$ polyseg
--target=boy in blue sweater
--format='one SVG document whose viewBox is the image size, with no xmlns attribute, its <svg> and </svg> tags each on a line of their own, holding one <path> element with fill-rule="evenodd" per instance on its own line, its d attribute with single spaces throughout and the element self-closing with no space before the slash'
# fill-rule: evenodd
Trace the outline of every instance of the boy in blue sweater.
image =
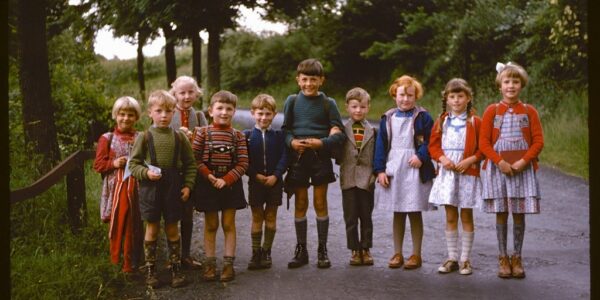
<svg viewBox="0 0 600 300">
<path fill-rule="evenodd" d="M 284 104 L 284 121 L 283 125 L 286 135 L 286 144 L 290 150 L 289 155 L 290 164 L 286 178 L 286 189 L 295 195 L 295 225 L 297 240 L 297 244 L 294 257 L 288 264 L 288 268 L 295 268 L 300 267 L 308 263 L 307 241 L 307 221 L 306 214 L 308 207 L 308 187 L 313 184 L 313 195 L 318 235 L 318 256 L 317 267 L 322 268 L 329 268 L 331 264 L 328 258 L 326 245 L 327 241 L 329 222 L 327 203 L 327 192 L 328 184 L 335 181 L 331 157 L 331 150 L 341 146 L 345 140 L 345 136 L 341 129 L 343 125 L 335 100 L 327 96 L 318 90 L 325 81 L 323 67 L 317 59 L 307 59 L 298 64 L 296 80 L 300 88 L 300 92 L 296 95 L 289 95 Z"/>
<path fill-rule="evenodd" d="M 282 204 L 283 184 L 283 176 L 287 167 L 287 150 L 285 146 L 285 135 L 283 131 L 271 129 L 271 124 L 276 114 L 276 101 L 272 96 L 265 94 L 260 94 L 251 101 L 251 113 L 256 122 L 255 128 L 243 130 L 247 140 L 250 163 L 246 174 L 249 178 L 248 182 L 249 202 L 252 212 L 251 238 L 252 242 L 252 257 L 248 265 L 249 270 L 268 268 L 272 266 L 271 253 L 271 248 L 276 231 L 277 208 Z M 263 222 L 264 224 L 264 241 L 261 247 L 263 235 Z"/>
</svg>

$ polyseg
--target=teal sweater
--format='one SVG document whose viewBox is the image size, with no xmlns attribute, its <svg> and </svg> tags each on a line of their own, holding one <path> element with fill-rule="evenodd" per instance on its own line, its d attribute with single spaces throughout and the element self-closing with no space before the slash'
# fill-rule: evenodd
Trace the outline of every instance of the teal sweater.
<svg viewBox="0 0 600 300">
<path fill-rule="evenodd" d="M 289 95 L 284 104 L 284 128 L 286 132 L 286 145 L 291 148 L 291 142 L 294 137 L 316 137 L 321 139 L 324 148 L 329 150 L 342 144 L 345 138 L 343 133 L 336 134 L 330 137 L 329 132 L 332 127 L 337 126 L 343 132 L 343 126 L 338 108 L 334 99 L 327 97 L 324 93 L 320 92 L 317 96 L 305 96 L 301 91 L 296 95 Z M 325 101 L 329 101 L 329 115 L 326 114 Z M 296 97 L 293 109 L 290 104 L 291 100 Z"/>
<path fill-rule="evenodd" d="M 148 129 L 152 134 L 158 167 L 164 169 L 173 167 L 172 164 L 175 146 L 173 131 L 170 127 L 162 128 L 152 126 Z M 138 135 L 134 143 L 129 164 L 129 168 L 133 176 L 140 180 L 148 180 L 147 173 L 148 168 L 145 162 L 151 163 L 150 155 L 146 144 L 147 144 L 144 133 Z M 180 148 L 179 159 L 176 167 L 183 172 L 184 178 L 184 185 L 192 189 L 194 186 L 196 175 L 196 165 L 193 152 L 189 141 L 186 136 L 177 131 L 175 133 L 179 134 Z"/>
</svg>

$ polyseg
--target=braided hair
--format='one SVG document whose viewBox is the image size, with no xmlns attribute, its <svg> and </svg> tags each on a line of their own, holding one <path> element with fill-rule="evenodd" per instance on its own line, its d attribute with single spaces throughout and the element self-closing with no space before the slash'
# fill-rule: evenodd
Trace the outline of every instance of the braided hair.
<svg viewBox="0 0 600 300">
<path fill-rule="evenodd" d="M 448 114 L 447 109 L 447 98 L 450 93 L 464 92 L 471 101 L 467 102 L 467 107 L 466 109 L 468 118 L 472 116 L 475 112 L 472 106 L 473 100 L 473 92 L 471 88 L 468 83 L 464 79 L 460 78 L 452 78 L 446 85 L 444 89 L 441 93 L 442 97 L 442 112 L 439 117 L 438 125 L 434 129 L 437 133 L 441 133 L 443 127 L 443 123 L 445 118 Z"/>
</svg>

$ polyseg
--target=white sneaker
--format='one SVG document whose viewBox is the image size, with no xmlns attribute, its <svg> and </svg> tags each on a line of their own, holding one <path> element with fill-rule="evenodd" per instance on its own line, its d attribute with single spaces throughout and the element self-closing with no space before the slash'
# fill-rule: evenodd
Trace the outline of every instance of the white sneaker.
<svg viewBox="0 0 600 300">
<path fill-rule="evenodd" d="M 472 274 L 472 269 L 471 264 L 469 260 L 465 260 L 467 261 L 461 262 L 461 265 L 459 273 L 462 275 L 468 275 Z"/>
<path fill-rule="evenodd" d="M 448 259 L 438 268 L 438 272 L 441 273 L 449 273 L 455 271 L 457 271 L 459 268 L 458 262 L 457 261 Z"/>
</svg>

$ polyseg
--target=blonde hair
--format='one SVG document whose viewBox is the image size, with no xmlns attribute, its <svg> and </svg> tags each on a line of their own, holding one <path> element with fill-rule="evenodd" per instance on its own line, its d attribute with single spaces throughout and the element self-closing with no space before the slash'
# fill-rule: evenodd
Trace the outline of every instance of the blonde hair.
<svg viewBox="0 0 600 300">
<path fill-rule="evenodd" d="M 360 102 L 364 101 L 362 100 L 367 100 L 368 104 L 370 101 L 370 96 L 367 91 L 359 87 L 356 87 L 351 89 L 346 93 L 345 100 L 347 104 L 350 100 L 357 100 Z"/>
<path fill-rule="evenodd" d="M 141 115 L 141 107 L 138 101 L 132 97 L 128 96 L 123 96 L 119 98 L 118 98 L 113 105 L 112 110 L 112 118 L 115 120 L 120 110 L 131 111 L 135 112 L 138 121 Z"/>
<path fill-rule="evenodd" d="M 392 84 L 389 89 L 389 95 L 393 98 L 395 98 L 398 87 L 402 86 L 406 89 L 410 87 L 414 87 L 415 89 L 415 97 L 417 100 L 421 98 L 423 94 L 423 88 L 420 82 L 416 80 L 416 79 L 412 77 L 407 75 L 403 75 L 395 80 Z"/>
<path fill-rule="evenodd" d="M 219 102 L 223 103 L 232 104 L 234 108 L 236 107 L 238 99 L 238 97 L 234 94 L 226 90 L 221 90 L 217 92 L 211 97 L 211 98 L 209 107 L 210 106 L 211 108 L 215 103 Z"/>
<path fill-rule="evenodd" d="M 148 109 L 150 109 L 154 106 L 159 106 L 163 107 L 167 109 L 174 109 L 176 105 L 176 101 L 175 97 L 165 90 L 160 89 L 162 90 L 156 90 L 151 92 L 148 99 Z"/>
<path fill-rule="evenodd" d="M 269 109 L 274 112 L 276 112 L 276 102 L 274 98 L 270 95 L 266 94 L 258 94 L 251 102 L 251 110 L 260 109 L 265 109 L 263 108 Z"/>
<path fill-rule="evenodd" d="M 195 90 L 198 95 L 198 97 L 202 97 L 203 95 L 203 91 L 198 85 L 196 80 L 192 77 L 185 75 L 179 77 L 171 84 L 171 88 L 169 92 L 174 96 L 176 96 L 176 90 L 178 85 L 188 83 L 193 85 Z"/>
<path fill-rule="evenodd" d="M 527 84 L 529 79 L 527 73 L 523 67 L 513 62 L 511 62 L 506 64 L 502 70 L 497 74 L 495 81 L 498 88 L 502 87 L 501 86 L 501 82 L 503 77 L 518 78 L 521 82 L 523 89 Z"/>
</svg>

